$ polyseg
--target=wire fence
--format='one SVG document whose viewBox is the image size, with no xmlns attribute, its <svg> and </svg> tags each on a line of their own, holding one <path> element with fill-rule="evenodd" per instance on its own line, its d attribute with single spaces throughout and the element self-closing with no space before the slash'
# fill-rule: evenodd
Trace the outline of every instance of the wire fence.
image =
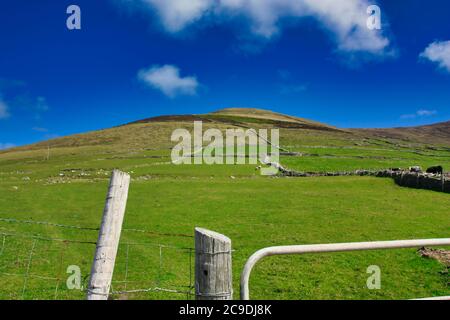
<svg viewBox="0 0 450 320">
<path fill-rule="evenodd" d="M 21 220 L 10 218 L 0 218 L 0 289 L 0 299 L 85 299 L 90 270 L 95 250 L 98 228 L 62 224 L 44 221 Z M 110 299 L 190 299 L 194 297 L 193 287 L 194 277 L 193 273 L 195 252 L 193 246 L 193 235 L 178 233 L 161 233 L 140 229 L 123 228 L 110 293 Z M 162 243 L 161 239 L 170 239 L 172 243 Z M 22 229 L 33 229 L 26 232 Z M 28 224 L 28 228 L 21 227 Z M 42 233 L 43 226 L 46 232 Z"/>
</svg>

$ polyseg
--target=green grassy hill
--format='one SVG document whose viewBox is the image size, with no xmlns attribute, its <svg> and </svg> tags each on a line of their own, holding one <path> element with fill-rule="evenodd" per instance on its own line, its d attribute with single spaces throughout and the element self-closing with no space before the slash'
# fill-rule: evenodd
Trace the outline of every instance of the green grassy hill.
<svg viewBox="0 0 450 320">
<path fill-rule="evenodd" d="M 238 292 L 239 275 L 246 260 L 254 251 L 265 246 L 361 241 L 448 237 L 450 198 L 448 194 L 399 187 L 390 179 L 367 177 L 333 177 L 299 178 L 264 177 L 251 165 L 175 165 L 171 163 L 171 132 L 178 128 L 192 129 L 194 120 L 202 120 L 204 128 L 280 128 L 280 145 L 303 156 L 281 156 L 281 163 L 291 169 L 316 172 L 397 167 L 442 165 L 450 169 L 450 137 L 447 124 L 415 128 L 372 130 L 345 130 L 308 120 L 255 109 L 226 109 L 206 115 L 165 116 L 147 119 L 118 127 L 55 139 L 0 152 L 0 299 L 49 299 L 84 298 L 84 292 L 66 289 L 67 265 L 79 265 L 84 277 L 88 276 L 93 255 L 111 169 L 118 168 L 131 174 L 132 181 L 113 285 L 114 291 L 150 288 L 177 290 L 180 294 L 162 290 L 112 295 L 118 299 L 184 299 L 192 284 L 193 256 L 193 228 L 197 226 L 211 229 L 229 236 L 235 250 L 233 258 L 235 292 Z M 441 263 L 420 257 L 414 249 L 269 258 L 257 266 L 250 283 L 252 299 L 400 299 L 450 294 L 449 277 Z M 366 267 L 379 264 L 382 271 L 382 289 L 373 291 L 366 288 Z"/>
</svg>

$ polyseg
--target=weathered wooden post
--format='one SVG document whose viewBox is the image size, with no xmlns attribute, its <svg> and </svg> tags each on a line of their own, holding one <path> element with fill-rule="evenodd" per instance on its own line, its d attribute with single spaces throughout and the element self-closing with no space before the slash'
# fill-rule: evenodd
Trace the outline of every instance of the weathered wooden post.
<svg viewBox="0 0 450 320">
<path fill-rule="evenodd" d="M 119 242 L 122 226 L 127 200 L 130 181 L 130 176 L 118 170 L 114 170 L 112 174 L 103 215 L 97 244 L 89 282 L 87 297 L 88 300 L 107 300 L 109 294 Z"/>
<path fill-rule="evenodd" d="M 232 268 L 231 245 L 231 240 L 227 237 L 221 234 L 201 228 L 195 228 L 195 291 L 197 300 L 232 300 L 233 296 L 232 281 Z"/>
</svg>

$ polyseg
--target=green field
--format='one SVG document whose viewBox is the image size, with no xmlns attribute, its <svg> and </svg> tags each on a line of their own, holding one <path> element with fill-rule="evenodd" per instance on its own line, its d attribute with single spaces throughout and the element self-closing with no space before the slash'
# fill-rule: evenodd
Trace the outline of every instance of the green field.
<svg viewBox="0 0 450 320">
<path fill-rule="evenodd" d="M 66 286 L 68 265 L 79 265 L 86 283 L 94 253 L 97 230 L 91 230 L 99 227 L 111 170 L 117 168 L 130 173 L 132 178 L 120 248 L 113 280 L 113 292 L 150 288 L 175 289 L 178 293 L 162 291 L 114 294 L 114 299 L 186 299 L 193 283 L 193 227 L 202 227 L 225 234 L 233 240 L 234 298 L 238 298 L 240 273 L 247 258 L 259 248 L 276 245 L 284 245 L 450 237 L 450 195 L 442 193 L 398 187 L 391 179 L 368 177 L 327 177 L 307 178 L 261 177 L 253 165 L 190 165 L 177 166 L 170 163 L 170 132 L 181 123 L 165 122 L 131 125 L 53 141 L 0 153 L 0 299 L 83 299 L 86 293 L 79 290 L 68 290 Z M 443 264 L 420 256 L 414 248 L 401 250 L 277 257 L 267 258 L 256 266 L 250 282 L 250 291 L 252 299 L 401 299 L 450 295 L 449 272 Z M 427 144 L 359 136 L 352 133 L 301 129 L 281 129 L 281 145 L 305 156 L 281 157 L 281 163 L 291 169 L 316 172 L 397 167 L 441 165 L 450 168 L 450 148 L 440 145 L 431 147 Z M 379 265 L 382 271 L 382 289 L 368 290 L 366 268 L 371 265 Z M 61 225 L 27 223 L 23 221 L 49 222 Z M 66 226 L 78 226 L 86 229 L 75 229 Z M 49 160 L 47 144 L 51 146 Z"/>
</svg>

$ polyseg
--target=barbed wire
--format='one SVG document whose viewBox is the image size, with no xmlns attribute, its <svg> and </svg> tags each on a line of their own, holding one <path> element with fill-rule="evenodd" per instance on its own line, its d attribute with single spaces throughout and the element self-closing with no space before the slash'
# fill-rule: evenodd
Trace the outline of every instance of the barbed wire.
<svg viewBox="0 0 450 320">
<path fill-rule="evenodd" d="M 94 241 L 89 241 L 73 239 L 59 238 L 55 238 L 45 237 L 41 235 L 35 235 L 23 233 L 0 232 L 0 236 L 4 237 L 2 248 L 2 251 L 4 246 L 5 237 L 15 237 L 33 239 L 45 241 L 52 241 L 68 243 L 87 244 L 95 245 L 98 243 Z M 194 248 L 189 247 L 177 246 L 173 245 L 156 243 L 146 242 L 124 242 L 119 244 L 119 246 L 129 245 L 130 246 L 146 246 L 162 248 L 168 248 L 180 250 L 185 251 L 193 250 Z"/>
<path fill-rule="evenodd" d="M 53 227 L 69 228 L 73 229 L 88 230 L 98 231 L 100 229 L 98 228 L 84 227 L 72 225 L 68 225 L 55 223 L 44 221 L 23 220 L 20 220 L 12 218 L 0 218 L 0 221 L 4 222 L 15 223 L 29 224 L 42 225 L 55 226 Z"/>
<path fill-rule="evenodd" d="M 44 276 L 33 274 L 29 274 L 28 277 L 33 278 L 45 280 L 58 280 L 58 278 L 54 277 Z M 22 277 L 25 275 L 23 274 L 15 273 L 1 272 L 0 271 L 0 275 L 11 276 Z"/>
<path fill-rule="evenodd" d="M 111 290 L 110 295 L 120 295 L 136 293 L 160 292 L 164 292 L 180 294 L 184 294 L 191 295 L 193 294 L 192 289 L 188 290 L 184 290 L 182 291 L 175 289 L 171 289 L 156 287 L 152 287 L 154 288 L 136 289 L 132 290 L 116 291 L 112 291 Z"/>
<path fill-rule="evenodd" d="M 113 280 L 110 292 L 110 296 L 117 296 L 130 294 L 149 293 L 161 292 L 171 294 L 185 294 L 188 300 L 192 295 L 193 288 L 192 261 L 192 257 L 194 248 L 157 243 L 139 242 L 124 242 L 119 244 L 121 247 L 126 246 L 125 253 L 125 275 L 124 280 Z M 23 254 L 19 260 L 18 251 L 14 251 L 15 255 L 14 261 L 3 266 L 0 266 L 0 276 L 13 277 L 19 277 L 23 278 L 23 284 L 20 291 L 10 292 L 8 296 L 21 299 L 25 299 L 31 295 L 35 298 L 42 298 L 53 291 L 52 298 L 57 299 L 64 291 L 66 295 L 68 291 L 60 290 L 61 284 L 64 280 L 64 255 L 69 244 L 96 245 L 96 242 L 77 239 L 55 238 L 47 236 L 25 233 L 7 231 L 3 232 L 0 231 L 0 257 L 6 252 L 8 238 L 28 239 L 32 240 L 32 244 L 27 255 Z M 148 246 L 158 248 L 158 256 L 159 262 L 157 266 L 158 269 L 156 279 L 150 280 L 130 280 L 129 277 L 132 267 L 130 263 L 130 246 Z M 177 287 L 163 287 L 164 263 L 163 259 L 165 249 L 170 249 L 181 250 L 188 253 L 188 259 L 189 275 L 186 274 L 189 280 L 189 285 Z M 48 259 L 43 260 L 38 258 L 43 246 L 38 246 L 39 241 L 54 242 L 62 243 L 59 254 L 59 266 L 55 272 L 56 276 L 48 275 L 42 275 L 31 272 L 37 263 L 51 263 Z M 33 288 L 30 279 L 35 279 L 54 282 L 53 288 Z M 84 294 L 88 294 L 88 287 L 85 282 L 89 280 L 89 276 L 85 276 L 83 282 L 84 284 L 81 290 Z M 8 272 L 8 269 L 18 268 L 21 264 L 25 270 L 23 273 L 14 272 Z M 155 282 L 154 286 L 139 288 L 143 283 L 150 281 Z M 24 220 L 10 219 L 6 219 L 2 218 L 2 221 L 13 222 L 17 221 L 21 222 Z M 125 288 L 114 290 L 113 284 L 119 284 Z M 64 227 L 68 226 L 52 223 L 49 224 L 53 226 Z M 147 273 L 134 273 L 139 277 Z M 138 288 L 129 288 L 130 283 Z M 48 250 L 53 247 L 44 247 Z M 42 224 L 41 220 L 38 224 Z"/>
<path fill-rule="evenodd" d="M 83 230 L 94 231 L 99 231 L 99 227 L 89 227 L 73 225 L 61 224 L 52 222 L 44 221 L 25 220 L 21 220 L 13 218 L 0 218 L 0 222 L 16 223 L 25 224 L 43 225 L 55 227 Z M 129 228 L 124 228 L 121 230 L 128 232 L 133 232 L 142 233 L 160 236 L 184 237 L 188 238 L 192 238 L 195 236 L 181 233 L 161 233 L 147 230 L 143 229 Z"/>
<path fill-rule="evenodd" d="M 76 229 L 83 229 L 91 231 L 99 231 L 99 228 L 95 228 L 79 226 L 66 225 L 43 221 L 39 221 L 21 220 L 9 218 L 0 218 L 0 222 L 21 223 L 43 225 L 47 225 L 56 227 Z M 129 228 L 123 228 L 122 231 L 125 232 L 132 232 L 148 234 L 158 236 L 176 237 L 187 238 L 194 238 L 194 236 L 192 235 L 180 233 L 162 233 L 143 229 Z M 249 221 L 244 223 L 242 222 L 237 225 L 242 226 L 253 225 L 251 226 L 260 225 L 272 225 L 276 226 L 283 225 L 292 225 L 294 224 L 299 225 L 303 224 L 294 222 L 284 223 L 279 221 L 269 222 L 256 222 L 259 220 L 255 219 L 251 220 L 247 219 Z M 230 222 L 230 224 L 236 225 L 236 222 Z M 324 171 L 323 174 L 327 174 Z"/>
<path fill-rule="evenodd" d="M 188 238 L 195 238 L 193 237 L 195 236 L 186 234 L 178 233 L 162 233 L 156 232 L 140 229 L 136 229 L 124 228 L 123 231 L 132 232 L 144 233 L 149 234 L 161 236 L 183 237 Z"/>
<path fill-rule="evenodd" d="M 72 243 L 85 244 L 89 244 L 96 245 L 97 243 L 92 241 L 76 240 L 72 239 L 56 238 L 52 238 L 46 237 L 39 235 L 35 235 L 16 233 L 4 232 L 0 232 L 0 235 L 8 237 L 15 237 L 32 239 L 46 241 L 52 241 L 63 242 Z"/>
</svg>

